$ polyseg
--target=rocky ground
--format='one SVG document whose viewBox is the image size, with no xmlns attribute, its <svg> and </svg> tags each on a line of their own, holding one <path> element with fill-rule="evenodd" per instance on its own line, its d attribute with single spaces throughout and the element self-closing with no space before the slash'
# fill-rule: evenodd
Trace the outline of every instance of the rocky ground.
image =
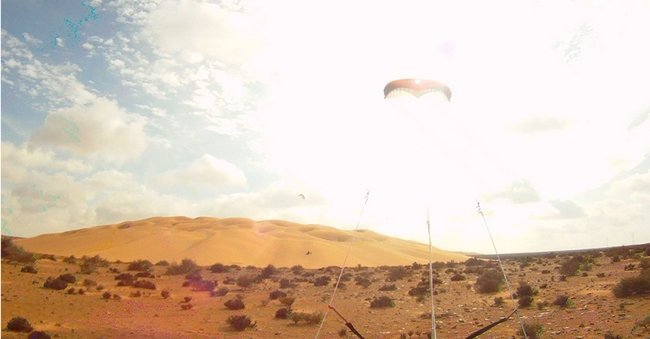
<svg viewBox="0 0 650 339">
<path fill-rule="evenodd" d="M 9 320 L 18 316 L 26 318 L 34 329 L 60 338 L 123 338 L 127 337 L 186 338 L 313 338 L 319 329 L 318 312 L 326 312 L 340 268 L 333 267 L 317 269 L 226 266 L 228 272 L 214 273 L 207 267 L 200 267 L 199 276 L 166 275 L 169 266 L 154 265 L 148 270 L 153 276 L 136 278 L 154 283 L 156 289 L 136 288 L 132 280 L 119 287 L 115 276 L 124 272 L 134 275 L 139 271 L 128 271 L 129 264 L 112 262 L 106 266 L 96 265 L 94 273 L 81 274 L 83 259 L 39 258 L 33 265 L 37 273 L 20 272 L 27 265 L 2 259 L 2 337 L 23 339 L 28 334 L 6 330 Z M 624 337 L 650 337 L 650 294 L 618 298 L 611 291 L 622 278 L 638 276 L 642 265 L 648 264 L 647 252 L 626 251 L 614 253 L 593 252 L 581 255 L 576 275 L 563 277 L 561 270 L 570 259 L 571 255 L 516 258 L 505 260 L 504 266 L 514 290 L 524 281 L 533 289 L 531 306 L 519 308 L 523 322 L 540 324 L 542 337 L 583 338 L 604 338 L 607 333 Z M 423 265 L 387 267 L 354 267 L 345 269 L 343 283 L 336 293 L 333 305 L 367 338 L 424 338 L 430 330 L 430 302 L 425 287 L 419 298 L 417 285 L 427 286 L 428 269 Z M 511 300 L 503 282 L 498 293 L 478 293 L 476 283 L 480 273 L 499 268 L 494 261 L 472 259 L 464 263 L 436 263 L 435 298 L 438 338 L 461 338 L 511 312 L 518 304 L 518 300 Z M 320 338 L 354 337 L 339 318 L 332 312 L 327 314 Z M 486 333 L 482 338 L 510 338 L 517 335 L 519 324 L 515 316 Z M 59 290 L 44 287 L 46 280 L 67 273 L 73 275 L 76 281 Z M 256 326 L 237 332 L 226 321 L 232 315 L 247 315 Z M 277 319 L 276 312 L 290 302 L 294 298 L 291 308 L 294 314 L 305 313 L 315 317 Z M 232 299 L 241 299 L 244 309 L 230 310 L 223 304 Z M 214 292 L 224 287 L 230 289 L 226 295 L 217 296 L 209 291 L 215 281 Z M 382 296 L 388 297 L 386 307 L 370 307 Z M 558 296 L 568 296 L 568 302 L 563 305 L 553 305 Z M 504 298 L 503 304 L 495 306 L 495 298 Z M 287 294 L 287 298 L 273 299 L 270 294 L 275 291 L 273 297 Z M 164 298 L 160 293 L 168 290 L 171 296 Z M 245 288 L 247 278 L 253 282 Z"/>
</svg>

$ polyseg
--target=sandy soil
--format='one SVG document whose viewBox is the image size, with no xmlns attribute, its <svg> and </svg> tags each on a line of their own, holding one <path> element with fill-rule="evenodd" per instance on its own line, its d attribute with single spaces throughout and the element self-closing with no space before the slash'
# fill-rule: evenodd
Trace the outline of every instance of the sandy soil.
<svg viewBox="0 0 650 339">
<path fill-rule="evenodd" d="M 213 297 L 207 292 L 194 292 L 188 287 L 182 287 L 185 276 L 164 276 L 165 266 L 154 266 L 153 271 L 156 290 L 149 290 L 116 286 L 115 273 L 109 273 L 109 267 L 125 273 L 128 264 L 115 262 L 93 274 L 79 274 L 79 265 L 66 263 L 59 258 L 55 261 L 40 258 L 35 265 L 38 274 L 20 273 L 21 265 L 2 261 L 2 320 L 3 328 L 12 317 L 22 316 L 28 319 L 34 328 L 62 338 L 125 338 L 129 337 L 176 338 L 313 338 L 319 325 L 294 324 L 290 319 L 275 319 L 274 314 L 281 306 L 278 300 L 269 300 L 269 293 L 279 288 L 279 279 L 285 278 L 294 282 L 297 287 L 281 289 L 296 298 L 293 309 L 297 311 L 327 311 L 327 303 L 333 292 L 332 284 L 340 271 L 336 269 L 307 269 L 296 274 L 287 268 L 281 268 L 268 279 L 247 288 L 224 284 L 224 280 L 246 274 L 260 274 L 261 268 L 239 268 L 227 273 L 211 273 L 206 267 L 201 270 L 203 280 L 217 280 L 219 287 L 227 286 L 231 291 L 225 296 Z M 543 337 L 574 338 L 603 338 L 607 330 L 625 337 L 650 337 L 650 333 L 635 327 L 635 323 L 650 315 L 650 297 L 615 298 L 610 290 L 622 277 L 637 276 L 639 259 L 627 259 L 614 263 L 608 256 L 599 256 L 586 276 L 578 275 L 560 282 L 559 265 L 565 258 L 535 258 L 529 267 L 521 267 L 520 261 L 508 260 L 504 265 L 514 286 L 522 279 L 538 290 L 531 307 L 520 311 L 523 319 L 539 321 L 544 329 Z M 430 319 L 421 315 L 430 309 L 430 299 L 419 302 L 407 293 L 427 273 L 426 266 L 414 270 L 409 266 L 407 278 L 387 283 L 388 267 L 353 267 L 344 272 L 352 274 L 352 280 L 345 283 L 346 287 L 338 290 L 334 304 L 366 338 L 383 338 L 416 337 L 430 329 Z M 436 270 L 442 283 L 437 285 L 435 299 L 439 338 L 460 338 L 510 312 L 517 303 L 508 299 L 505 291 L 489 294 L 479 294 L 472 287 L 478 275 L 464 273 L 466 281 L 450 281 L 455 272 L 464 272 L 465 266 L 461 264 Z M 45 278 L 71 272 L 78 279 L 73 288 L 83 288 L 83 279 L 92 279 L 105 287 L 103 292 L 88 287 L 85 295 L 68 295 L 65 290 L 59 291 L 42 288 Z M 229 328 L 225 320 L 233 314 L 246 314 L 258 323 L 256 328 L 238 332 Z M 519 327 L 516 319 L 511 319 L 488 333 L 482 338 L 512 338 Z M 320 338 L 339 338 L 338 333 L 345 325 L 331 312 L 326 319 Z M 395 307 L 382 309 L 369 308 L 372 298 L 387 295 L 394 300 Z M 224 302 L 238 294 L 243 297 L 246 309 L 234 311 L 224 307 Z M 555 298 L 563 294 L 569 295 L 573 305 L 565 309 L 552 304 Z M 374 282 L 367 288 L 355 285 L 354 277 L 366 276 Z M 327 286 L 314 287 L 313 279 L 327 275 L 333 279 Z M 105 290 L 120 295 L 122 300 L 101 300 Z M 191 296 L 192 310 L 182 310 L 180 306 L 185 296 Z M 1 336 L 8 338 L 25 338 L 26 334 L 16 334 L 3 329 Z M 383 292 L 378 289 L 385 284 L 396 284 L 396 290 Z M 497 295 L 506 298 L 505 305 L 498 307 L 493 305 Z M 160 293 L 164 288 L 172 292 L 169 299 L 162 298 Z M 629 271 L 623 270 L 627 264 L 635 264 L 637 269 Z M 546 300 L 550 305 L 538 309 L 537 304 Z M 130 297 L 137 290 L 143 291 L 144 296 Z M 348 330 L 347 337 L 353 338 Z"/>
</svg>

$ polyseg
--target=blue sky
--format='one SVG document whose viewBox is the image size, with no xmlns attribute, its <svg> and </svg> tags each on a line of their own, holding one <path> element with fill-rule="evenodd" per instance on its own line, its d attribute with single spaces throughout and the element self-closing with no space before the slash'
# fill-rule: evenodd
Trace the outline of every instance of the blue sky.
<svg viewBox="0 0 650 339">
<path fill-rule="evenodd" d="M 355 226 L 366 191 L 372 192 L 360 227 L 426 243 L 425 212 L 430 211 L 435 246 L 452 250 L 491 252 L 491 245 L 474 206 L 480 200 L 501 251 L 535 251 L 650 242 L 650 118 L 650 44 L 650 2 L 567 1 L 559 2 L 514 1 L 445 3 L 424 1 L 389 2 L 187 1 L 2 1 L 2 233 L 27 236 L 157 216 L 239 216 L 325 224 L 348 229 Z M 412 77 L 435 79 L 446 83 L 454 93 L 449 104 L 420 100 L 384 101 L 382 89 L 389 80 Z"/>
</svg>

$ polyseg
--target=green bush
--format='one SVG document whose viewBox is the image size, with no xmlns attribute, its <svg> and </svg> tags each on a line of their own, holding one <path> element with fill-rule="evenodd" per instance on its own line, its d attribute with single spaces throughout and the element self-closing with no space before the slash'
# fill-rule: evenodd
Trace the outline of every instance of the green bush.
<svg viewBox="0 0 650 339">
<path fill-rule="evenodd" d="M 33 328 L 27 319 L 26 319 L 22 317 L 14 317 L 9 321 L 7 325 L 7 329 L 10 331 L 21 332 L 30 332 L 34 329 Z"/>
<path fill-rule="evenodd" d="M 564 275 L 571 276 L 575 275 L 580 271 L 587 271 L 591 270 L 591 265 L 594 261 L 589 257 L 585 257 L 578 255 L 571 258 L 563 263 L 560 268 L 560 273 Z"/>
<path fill-rule="evenodd" d="M 499 271 L 495 270 L 487 270 L 480 275 L 477 279 L 476 286 L 475 284 L 476 290 L 480 293 L 491 293 L 498 292 L 503 282 L 503 276 Z"/>
<path fill-rule="evenodd" d="M 543 333 L 543 329 L 542 325 L 538 322 L 534 322 L 530 323 L 528 322 L 524 322 L 524 329 L 528 338 L 533 339 L 537 339 L 541 338 L 541 334 Z M 520 327 L 517 332 L 518 335 L 522 336 L 524 335 Z"/>
<path fill-rule="evenodd" d="M 372 308 L 383 308 L 394 307 L 395 305 L 392 299 L 387 296 L 380 296 L 379 298 L 375 298 L 371 301 L 370 306 Z"/>
<path fill-rule="evenodd" d="M 246 329 L 247 328 L 254 328 L 257 324 L 251 320 L 248 316 L 244 315 L 232 315 L 227 319 L 227 323 L 234 329 L 238 331 L 242 331 Z"/>
<path fill-rule="evenodd" d="M 650 269 L 645 269 L 640 272 L 639 276 L 635 277 L 630 277 L 621 279 L 619 283 L 613 287 L 613 291 L 614 295 L 619 298 L 632 296 L 633 295 L 642 295 L 650 293 Z"/>
</svg>

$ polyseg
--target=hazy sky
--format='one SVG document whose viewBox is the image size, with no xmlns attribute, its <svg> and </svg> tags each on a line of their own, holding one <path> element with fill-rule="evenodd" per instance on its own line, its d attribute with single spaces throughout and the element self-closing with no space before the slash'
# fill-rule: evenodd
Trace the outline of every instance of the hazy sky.
<svg viewBox="0 0 650 339">
<path fill-rule="evenodd" d="M 367 189 L 371 192 L 360 227 L 426 243 L 426 213 L 430 212 L 434 245 L 444 249 L 492 253 L 489 237 L 475 208 L 479 199 L 500 252 L 535 251 L 650 242 L 650 1 L 222 1 L 50 1 L 2 0 L 2 233 L 27 236 L 150 217 L 179 215 L 279 219 L 355 228 Z M 423 100 L 384 100 L 382 90 L 387 81 L 415 76 L 445 82 L 454 94 L 447 105 Z"/>
</svg>

